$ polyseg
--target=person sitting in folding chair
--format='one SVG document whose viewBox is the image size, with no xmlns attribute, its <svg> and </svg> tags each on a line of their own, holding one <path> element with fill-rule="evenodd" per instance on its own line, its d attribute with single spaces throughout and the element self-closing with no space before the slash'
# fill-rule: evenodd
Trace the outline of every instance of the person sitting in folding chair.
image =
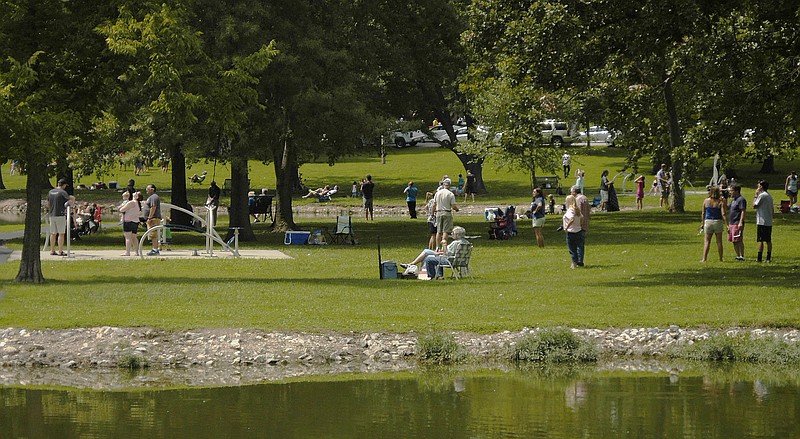
<svg viewBox="0 0 800 439">
<path fill-rule="evenodd" d="M 436 251 L 429 249 L 425 249 L 411 262 L 407 264 L 400 264 L 402 268 L 407 268 L 411 265 L 417 265 L 424 262 L 429 279 L 439 279 L 443 278 L 443 274 L 440 265 L 450 265 L 448 257 L 453 258 L 461 245 L 471 245 L 470 241 L 464 240 L 465 230 L 462 226 L 455 226 L 452 232 L 453 241 L 447 245 L 445 251 Z"/>
</svg>

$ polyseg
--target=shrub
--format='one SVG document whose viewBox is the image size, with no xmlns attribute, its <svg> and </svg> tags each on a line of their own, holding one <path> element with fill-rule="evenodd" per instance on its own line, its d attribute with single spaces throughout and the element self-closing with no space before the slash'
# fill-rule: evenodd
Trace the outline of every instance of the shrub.
<svg viewBox="0 0 800 439">
<path fill-rule="evenodd" d="M 596 347 L 588 341 L 579 337 L 567 329 L 558 328 L 554 329 L 545 329 L 534 334 L 527 335 L 519 340 L 511 350 L 511 359 L 515 361 L 526 361 L 552 363 L 595 362 L 598 357 Z"/>
<path fill-rule="evenodd" d="M 734 336 L 716 335 L 679 349 L 674 356 L 694 360 L 717 362 L 737 362 L 767 364 L 800 364 L 800 343 L 789 343 L 779 338 L 755 338 L 751 336 Z"/>
<path fill-rule="evenodd" d="M 125 369 L 136 370 L 149 367 L 148 363 L 143 357 L 134 355 L 123 355 L 118 362 L 118 368 Z"/>
<path fill-rule="evenodd" d="M 421 335 L 417 341 L 417 358 L 421 363 L 442 365 L 463 362 L 466 358 L 465 349 L 456 342 L 455 338 L 452 334 L 436 333 Z"/>
</svg>

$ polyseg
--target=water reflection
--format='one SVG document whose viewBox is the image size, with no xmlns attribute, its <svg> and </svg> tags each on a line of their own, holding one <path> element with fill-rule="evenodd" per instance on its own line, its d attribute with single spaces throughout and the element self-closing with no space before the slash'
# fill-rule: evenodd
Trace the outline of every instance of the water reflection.
<svg viewBox="0 0 800 439">
<path fill-rule="evenodd" d="M 796 378 L 776 381 L 770 378 L 727 378 L 725 374 L 681 375 L 677 381 L 668 373 L 654 374 L 583 372 L 556 374 L 525 370 L 507 373 L 496 371 L 429 371 L 388 375 L 345 375 L 310 381 L 273 383 L 236 387 L 122 391 L 60 390 L 0 388 L 0 437 L 265 437 L 288 438 L 353 437 L 386 438 L 530 438 L 627 437 L 638 438 L 777 438 L 800 437 L 800 389 Z"/>
</svg>

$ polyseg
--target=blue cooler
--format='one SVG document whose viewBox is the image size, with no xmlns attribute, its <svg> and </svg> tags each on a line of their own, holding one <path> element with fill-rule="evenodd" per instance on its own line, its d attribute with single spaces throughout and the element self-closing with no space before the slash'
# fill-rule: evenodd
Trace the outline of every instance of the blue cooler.
<svg viewBox="0 0 800 439">
<path fill-rule="evenodd" d="M 308 240 L 310 236 L 311 232 L 305 231 L 287 231 L 285 234 L 284 244 L 287 245 L 293 244 L 294 245 L 298 245 L 307 244 Z"/>
<path fill-rule="evenodd" d="M 397 264 L 393 261 L 381 261 L 381 273 L 382 279 L 396 279 L 399 277 Z"/>
</svg>

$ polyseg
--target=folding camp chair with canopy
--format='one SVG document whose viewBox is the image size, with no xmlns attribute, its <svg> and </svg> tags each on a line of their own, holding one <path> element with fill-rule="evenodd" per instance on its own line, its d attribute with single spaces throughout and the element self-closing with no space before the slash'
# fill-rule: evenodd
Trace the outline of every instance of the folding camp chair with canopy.
<svg viewBox="0 0 800 439">
<path fill-rule="evenodd" d="M 337 217 L 337 222 L 335 230 L 333 232 L 326 230 L 329 237 L 329 242 L 332 244 L 354 244 L 355 242 L 352 230 L 351 216 L 345 216 L 341 215 Z"/>
</svg>

